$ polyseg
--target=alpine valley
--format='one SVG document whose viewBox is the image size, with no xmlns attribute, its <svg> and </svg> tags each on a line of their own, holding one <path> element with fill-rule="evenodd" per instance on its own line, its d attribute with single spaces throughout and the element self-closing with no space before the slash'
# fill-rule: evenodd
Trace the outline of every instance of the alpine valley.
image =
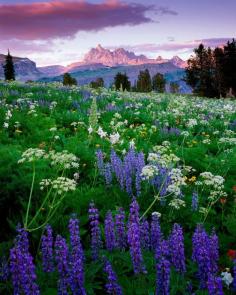
<svg viewBox="0 0 236 295">
<path fill-rule="evenodd" d="M 179 83 L 181 93 L 188 93 L 192 91 L 190 89 L 183 80 L 186 66 L 186 62 L 177 56 L 170 59 L 165 59 L 160 56 L 152 59 L 147 57 L 144 55 L 137 55 L 133 52 L 120 48 L 113 50 L 114 51 L 104 48 L 99 44 L 96 48 L 92 48 L 84 57 L 81 61 L 70 64 L 68 66 L 54 65 L 42 67 L 37 67 L 36 63 L 27 58 L 15 57 L 13 59 L 15 66 L 16 76 L 17 80 L 24 81 L 31 80 L 45 82 L 62 81 L 63 74 L 67 72 L 71 74 L 77 81 L 81 85 L 87 84 L 99 77 L 103 77 L 106 86 L 111 86 L 115 75 L 119 72 L 125 72 L 128 76 L 132 84 L 134 83 L 137 78 L 139 71 L 148 69 L 152 76 L 158 72 L 164 74 L 167 81 L 167 89 L 169 83 L 173 81 Z M 0 79 L 4 79 L 4 74 L 3 67 L 5 58 L 4 54 L 0 54 Z"/>
</svg>

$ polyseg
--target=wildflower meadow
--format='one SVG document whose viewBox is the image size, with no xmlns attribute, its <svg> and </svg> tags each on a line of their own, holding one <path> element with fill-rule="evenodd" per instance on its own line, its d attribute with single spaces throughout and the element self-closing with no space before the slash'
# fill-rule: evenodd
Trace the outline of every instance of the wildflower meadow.
<svg viewBox="0 0 236 295">
<path fill-rule="evenodd" d="M 190 95 L 124 92 L 103 88 L 93 89 L 87 86 L 66 87 L 59 83 L 44 84 L 38 83 L 0 82 L 0 287 L 0 294 L 29 295 L 41 294 L 46 295 L 122 294 L 173 295 L 211 295 L 236 294 L 236 101 L 232 99 L 209 99 Z"/>
</svg>

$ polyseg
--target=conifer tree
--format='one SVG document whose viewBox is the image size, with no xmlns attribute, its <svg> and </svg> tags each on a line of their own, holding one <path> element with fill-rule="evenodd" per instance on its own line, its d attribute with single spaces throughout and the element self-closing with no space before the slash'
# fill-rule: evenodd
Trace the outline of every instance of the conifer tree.
<svg viewBox="0 0 236 295">
<path fill-rule="evenodd" d="M 137 91 L 140 92 L 150 92 L 152 90 L 152 86 L 151 77 L 148 69 L 144 70 L 146 71 L 140 71 L 138 76 L 137 85 Z"/>
<path fill-rule="evenodd" d="M 157 74 L 153 76 L 152 81 L 152 89 L 160 93 L 164 93 L 165 91 L 166 81 L 164 77 L 165 76 L 160 73 L 157 73 Z"/>
<path fill-rule="evenodd" d="M 77 80 L 70 75 L 69 73 L 65 73 L 63 76 L 63 84 L 64 86 L 68 86 L 77 85 Z"/>
<path fill-rule="evenodd" d="M 130 91 L 131 84 L 128 77 L 126 73 L 122 74 L 123 73 L 118 72 L 114 78 L 114 82 L 116 90 L 126 91 Z"/>
<path fill-rule="evenodd" d="M 4 67 L 3 65 L 4 69 L 4 73 L 5 79 L 6 81 L 15 80 L 15 71 L 14 66 L 13 59 L 11 55 L 9 50 L 8 49 L 8 53 L 6 57 Z"/>
<path fill-rule="evenodd" d="M 170 85 L 170 92 L 175 94 L 176 93 L 180 92 L 179 91 L 179 84 L 176 82 L 171 82 Z"/>
</svg>

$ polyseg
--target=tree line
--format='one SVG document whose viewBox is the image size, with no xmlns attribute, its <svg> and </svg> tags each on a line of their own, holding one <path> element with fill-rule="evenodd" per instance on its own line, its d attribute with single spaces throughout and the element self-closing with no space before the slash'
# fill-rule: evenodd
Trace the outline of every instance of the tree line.
<svg viewBox="0 0 236 295">
<path fill-rule="evenodd" d="M 195 95 L 213 98 L 214 97 L 236 97 L 236 41 L 233 39 L 232 41 L 228 41 L 227 44 L 222 47 L 216 47 L 215 49 L 207 48 L 202 44 L 194 49 L 194 55 L 189 58 L 187 62 L 187 67 L 185 71 L 185 78 L 183 79 L 192 89 Z M 162 93 L 166 91 L 166 81 L 163 74 L 157 72 L 152 78 L 148 69 L 140 71 L 136 82 L 132 85 L 126 73 L 122 73 L 120 72 L 115 75 L 113 84 L 116 90 L 123 90 L 139 92 L 146 92 L 155 91 Z M 4 66 L 4 73 L 6 81 L 15 80 L 15 73 L 13 59 L 8 49 Z M 77 81 L 68 73 L 63 74 L 63 85 L 77 85 Z M 90 86 L 94 88 L 104 87 L 104 81 L 102 77 L 100 77 L 90 83 Z M 175 82 L 170 82 L 170 93 L 179 93 L 179 84 Z"/>
<path fill-rule="evenodd" d="M 222 47 L 218 47 L 213 50 L 209 47 L 207 48 L 201 43 L 198 48 L 194 49 L 194 55 L 187 61 L 188 65 L 186 69 L 186 75 L 185 79 L 186 83 L 192 87 L 194 94 L 211 98 L 216 97 L 236 97 L 236 42 L 233 38 L 232 42 L 228 41 L 226 45 Z"/>
</svg>

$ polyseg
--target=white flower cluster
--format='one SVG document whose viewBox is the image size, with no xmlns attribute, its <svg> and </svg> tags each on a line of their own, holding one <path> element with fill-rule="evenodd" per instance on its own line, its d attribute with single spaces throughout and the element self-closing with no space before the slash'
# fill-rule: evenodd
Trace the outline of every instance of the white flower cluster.
<svg viewBox="0 0 236 295">
<path fill-rule="evenodd" d="M 37 103 L 33 103 L 33 101 L 29 106 L 30 111 L 29 109 L 28 114 L 30 115 L 34 115 L 32 116 L 37 117 L 36 109 Z"/>
<path fill-rule="evenodd" d="M 169 172 L 169 176 L 171 180 L 171 184 L 167 186 L 167 192 L 168 192 L 175 195 L 175 196 L 179 196 L 181 193 L 181 186 L 187 185 L 186 184 L 186 183 L 183 175 L 181 170 L 178 168 L 174 168 Z"/>
<path fill-rule="evenodd" d="M 234 280 L 234 279 L 231 274 L 230 271 L 224 271 L 226 272 L 222 272 L 221 275 L 222 279 L 227 286 L 228 288 L 229 286 Z"/>
<path fill-rule="evenodd" d="M 178 210 L 182 207 L 185 207 L 186 205 L 185 201 L 181 199 L 176 198 L 174 199 L 173 199 L 169 202 L 169 206 L 177 210 Z"/>
<path fill-rule="evenodd" d="M 30 148 L 23 152 L 23 153 L 20 160 L 19 159 L 18 163 L 31 162 L 32 162 L 39 159 L 44 158 L 46 154 L 44 150 L 37 148 Z"/>
<path fill-rule="evenodd" d="M 152 212 L 152 216 L 157 216 L 159 219 L 161 217 L 161 213 L 156 211 L 154 212 Z"/>
<path fill-rule="evenodd" d="M 9 126 L 9 121 L 12 116 L 12 114 L 10 110 L 7 110 L 6 114 L 5 115 L 5 122 L 3 123 L 3 127 L 7 129 Z"/>
<path fill-rule="evenodd" d="M 65 150 L 61 152 L 57 152 L 53 150 L 54 151 L 50 151 L 47 155 L 46 153 L 45 158 L 50 159 L 51 161 L 51 165 L 54 166 L 58 166 L 64 169 L 77 168 L 79 167 L 78 158 L 73 154 Z"/>
<path fill-rule="evenodd" d="M 219 139 L 219 143 L 223 144 L 236 145 L 236 138 L 231 138 L 223 137 Z"/>
<path fill-rule="evenodd" d="M 198 123 L 196 119 L 189 119 L 186 124 L 187 127 L 192 128 L 193 128 L 193 127 L 198 125 Z"/>
<path fill-rule="evenodd" d="M 120 138 L 120 134 L 118 132 L 110 135 L 110 140 L 111 144 L 115 144 L 119 142 Z"/>
<path fill-rule="evenodd" d="M 153 165 L 147 165 L 143 167 L 142 170 L 141 175 L 142 179 L 146 180 L 150 180 L 151 179 L 158 174 L 159 171 L 157 167 Z"/>
<path fill-rule="evenodd" d="M 189 135 L 190 135 L 188 131 L 182 131 L 180 135 L 184 136 L 185 137 L 189 137 Z"/>
<path fill-rule="evenodd" d="M 100 138 L 104 138 L 107 137 L 107 132 L 106 132 L 101 128 L 103 127 L 99 127 L 97 133 L 100 137 Z"/>
<path fill-rule="evenodd" d="M 154 153 L 149 153 L 148 158 L 147 160 L 152 164 L 158 164 L 163 167 L 169 167 L 174 165 L 181 160 L 173 153 L 172 152 L 170 148 L 170 143 L 167 141 L 165 141 L 161 144 L 163 145 L 154 146 L 153 149 L 156 152 Z"/>
<path fill-rule="evenodd" d="M 42 190 L 46 187 L 52 186 L 52 189 L 56 190 L 59 195 L 61 195 L 70 191 L 74 191 L 76 188 L 76 182 L 75 180 L 64 177 L 58 177 L 58 178 L 54 180 L 48 179 L 43 179 L 40 183 L 40 189 Z"/>
<path fill-rule="evenodd" d="M 52 101 L 49 107 L 50 110 L 52 110 L 57 106 L 57 102 L 56 101 Z"/>
<path fill-rule="evenodd" d="M 219 197 L 225 197 L 228 195 L 223 191 L 224 187 L 224 183 L 225 179 L 221 176 L 217 175 L 214 175 L 210 172 L 204 172 L 200 174 L 200 176 L 202 179 L 203 180 L 199 182 L 200 185 L 204 185 L 210 189 L 210 194 L 209 198 L 210 200 L 214 200 Z"/>
</svg>

